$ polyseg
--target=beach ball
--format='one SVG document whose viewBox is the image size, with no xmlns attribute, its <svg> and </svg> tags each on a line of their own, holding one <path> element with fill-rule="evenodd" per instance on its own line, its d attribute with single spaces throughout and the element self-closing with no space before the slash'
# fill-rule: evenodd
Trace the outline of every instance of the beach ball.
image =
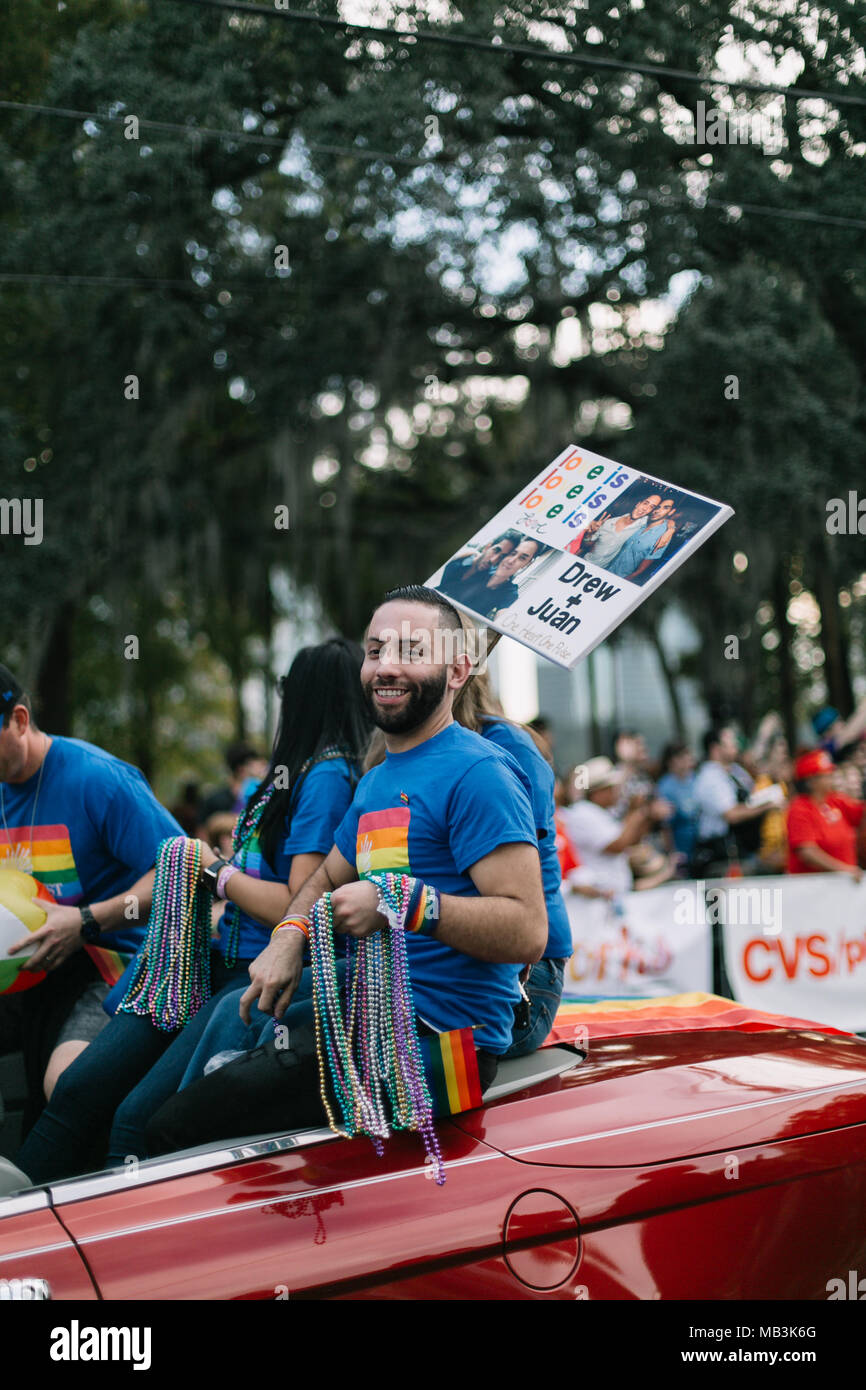
<svg viewBox="0 0 866 1390">
<path fill-rule="evenodd" d="M 44 923 L 47 917 L 40 902 L 54 900 L 49 891 L 32 876 L 17 870 L 0 867 L 0 994 L 18 992 L 32 987 L 45 978 L 45 971 L 31 973 L 21 970 L 29 953 L 25 950 L 13 956 L 8 956 L 8 948 L 30 932 L 36 932 Z"/>
</svg>

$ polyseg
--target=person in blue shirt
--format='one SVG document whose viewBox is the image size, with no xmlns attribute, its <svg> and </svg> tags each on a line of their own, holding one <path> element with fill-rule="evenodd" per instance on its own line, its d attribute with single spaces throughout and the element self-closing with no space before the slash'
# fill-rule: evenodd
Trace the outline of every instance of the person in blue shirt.
<svg viewBox="0 0 866 1390">
<path fill-rule="evenodd" d="M 565 966 L 572 953 L 571 926 L 561 888 L 561 873 L 556 841 L 554 788 L 556 775 L 528 731 L 505 718 L 495 699 L 487 672 L 478 672 L 464 686 L 455 703 L 455 717 L 468 728 L 474 729 L 509 755 L 527 779 L 538 843 L 548 927 L 547 943 L 542 959 L 527 968 L 523 990 L 527 997 L 516 1007 L 511 1044 L 504 1055 L 508 1059 L 527 1055 L 540 1047 L 549 1033 L 562 996 Z"/>
<path fill-rule="evenodd" d="M 49 1181 L 100 1166 L 108 1147 L 108 1163 L 121 1163 L 130 1156 L 144 1157 L 144 1126 L 150 1116 L 176 1089 L 209 1016 L 223 995 L 248 978 L 249 963 L 262 951 L 293 894 L 321 861 L 350 802 L 370 724 L 357 683 L 362 651 L 356 643 L 338 637 L 299 652 L 282 684 L 280 721 L 267 773 L 250 799 L 236 829 L 233 860 L 212 870 L 213 853 L 203 852 L 204 886 L 228 901 L 210 954 L 211 1000 L 182 1030 L 172 1033 L 159 1030 L 149 1017 L 119 1010 L 87 1050 L 62 1075 L 50 1103 L 23 1145 L 16 1162 L 36 1182 Z"/>
<path fill-rule="evenodd" d="M 512 531 L 502 534 L 476 551 L 455 556 L 444 568 L 440 587 L 446 592 L 458 592 L 461 585 L 471 583 L 479 574 L 488 577 L 503 558 L 514 550 L 522 538 L 519 533 Z"/>
<path fill-rule="evenodd" d="M 365 774 L 337 831 L 329 855 L 291 902 L 290 915 L 303 920 L 323 893 L 330 893 L 334 932 L 361 939 L 384 928 L 377 888 L 366 876 L 387 871 L 411 876 L 438 893 L 438 913 L 422 918 L 406 936 L 408 966 L 417 1024 L 422 1031 L 473 1028 L 482 1091 L 491 1084 L 500 1056 L 510 1048 L 520 968 L 541 958 L 548 936 L 535 825 L 529 798 L 513 764 L 494 744 L 454 722 L 453 700 L 472 672 L 461 621 L 455 608 L 436 591 L 415 585 L 391 591 L 371 618 L 360 679 L 373 719 L 385 734 L 386 760 Z M 292 1004 L 303 970 L 304 932 L 288 922 L 250 968 L 251 983 L 241 1003 L 246 1017 L 252 1003 L 286 1024 L 290 1047 L 271 1040 L 192 1083 L 165 1104 L 148 1127 L 149 1152 L 158 1153 L 242 1134 L 319 1123 L 323 1120 L 312 1003 Z"/>
<path fill-rule="evenodd" d="M 662 774 L 656 786 L 656 796 L 671 804 L 674 812 L 667 823 L 671 833 L 676 851 L 685 856 L 686 863 L 691 858 L 697 839 L 699 805 L 695 795 L 696 759 L 688 745 L 681 742 L 675 742 L 667 745 L 662 754 Z"/>
<path fill-rule="evenodd" d="M 487 672 L 476 672 L 460 690 L 453 705 L 454 720 L 500 747 L 512 760 L 530 800 L 536 828 L 548 924 L 548 942 L 543 958 L 530 968 L 524 988 L 530 999 L 517 1002 L 511 1044 L 502 1058 L 522 1057 L 538 1048 L 549 1033 L 561 999 L 565 965 L 572 952 L 571 927 L 561 889 L 561 875 L 556 840 L 553 769 L 525 728 L 505 718 L 494 697 Z M 254 1008 L 249 1025 L 239 1016 L 238 1005 L 242 990 L 223 999 L 196 1048 L 179 1089 L 199 1078 L 218 1061 L 267 1041 L 272 1034 L 271 1020 Z M 363 763 L 365 773 L 387 757 L 384 733 L 377 729 L 372 737 Z"/>
<path fill-rule="evenodd" d="M 675 504 L 673 498 L 663 498 L 648 516 L 645 528 L 629 538 L 618 553 L 606 566 L 610 572 L 635 583 L 643 583 L 645 574 L 660 561 L 674 535 L 676 528 L 676 520 L 673 514 Z"/>
<path fill-rule="evenodd" d="M 45 903 L 46 923 L 11 946 L 10 953 L 29 952 L 25 971 L 47 971 L 46 978 L 26 991 L 0 996 L 0 1052 L 23 1049 L 29 1094 L 23 1123 L 28 1129 L 63 1072 L 106 1024 L 101 1004 L 109 988 L 86 945 L 128 954 L 139 949 L 149 908 L 155 859 L 161 839 L 181 833 L 176 821 L 157 801 L 141 771 L 88 742 L 46 733 L 36 725 L 28 695 L 11 671 L 0 665 L 0 868 L 14 868 L 34 876 L 57 900 Z"/>
<path fill-rule="evenodd" d="M 494 695 L 487 671 L 475 672 L 457 694 L 453 709 L 454 719 L 502 749 L 512 759 L 528 793 L 536 829 L 548 925 L 547 945 L 542 959 L 527 969 L 524 990 L 529 1000 L 522 999 L 516 1006 L 511 1045 L 502 1056 L 509 1059 L 526 1055 L 540 1047 L 550 1031 L 562 995 L 565 965 L 572 952 L 571 927 L 561 889 L 561 873 L 556 841 L 554 789 L 555 773 L 528 731 L 505 717 Z M 374 734 L 363 765 L 368 769 L 382 761 L 385 754 L 384 738 Z M 464 618 L 464 627 L 469 627 L 470 619 Z"/>
</svg>

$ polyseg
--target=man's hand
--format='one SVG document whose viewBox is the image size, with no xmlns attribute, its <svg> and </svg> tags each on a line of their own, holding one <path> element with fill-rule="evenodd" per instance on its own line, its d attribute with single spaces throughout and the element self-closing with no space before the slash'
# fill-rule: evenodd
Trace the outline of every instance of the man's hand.
<svg viewBox="0 0 866 1390">
<path fill-rule="evenodd" d="M 204 869 L 220 857 L 206 841 L 202 840 L 198 840 L 201 854 L 201 868 Z"/>
<path fill-rule="evenodd" d="M 385 916 L 378 911 L 379 897 L 377 887 L 368 881 L 362 880 L 347 884 L 334 890 L 331 896 L 334 930 L 340 933 L 360 939 L 382 930 L 387 923 Z"/>
<path fill-rule="evenodd" d="M 251 984 L 240 998 L 239 1013 L 244 1022 L 249 1024 L 251 1005 L 257 1001 L 260 1010 L 279 1019 L 285 1013 L 300 981 L 303 969 L 303 953 L 306 942 L 302 932 L 287 928 L 277 933 L 269 944 L 249 966 Z"/>
<path fill-rule="evenodd" d="M 46 922 L 42 927 L 16 942 L 8 948 L 9 954 L 13 955 L 35 944 L 37 948 L 22 968 L 30 972 L 55 969 L 82 947 L 81 930 L 81 915 L 78 908 L 39 900 L 39 904 L 46 913 Z"/>
</svg>

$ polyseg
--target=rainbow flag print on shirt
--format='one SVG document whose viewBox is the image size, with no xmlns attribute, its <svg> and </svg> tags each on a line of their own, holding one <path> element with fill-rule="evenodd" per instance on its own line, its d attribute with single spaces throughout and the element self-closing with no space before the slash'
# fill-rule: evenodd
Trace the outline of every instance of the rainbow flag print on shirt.
<svg viewBox="0 0 866 1390">
<path fill-rule="evenodd" d="M 373 812 L 363 813 L 359 819 L 356 838 L 356 868 L 360 877 L 378 872 L 410 873 L 408 834 L 411 814 L 408 804 Z"/>
<path fill-rule="evenodd" d="M 69 829 L 65 824 L 49 825 L 10 827 L 7 833 L 8 837 L 0 847 L 0 866 L 19 868 L 29 873 L 48 888 L 56 900 L 67 905 L 74 905 L 84 896 L 72 852 Z"/>
</svg>

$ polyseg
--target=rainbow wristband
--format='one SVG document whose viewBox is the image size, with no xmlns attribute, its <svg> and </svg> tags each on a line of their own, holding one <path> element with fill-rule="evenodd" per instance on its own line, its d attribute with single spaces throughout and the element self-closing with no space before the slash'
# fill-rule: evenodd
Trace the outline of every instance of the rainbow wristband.
<svg viewBox="0 0 866 1390">
<path fill-rule="evenodd" d="M 292 929 L 301 932 L 308 941 L 310 940 L 310 919 L 302 916 L 292 916 L 284 919 L 277 924 L 273 930 L 271 936 L 271 941 L 276 934 L 282 930 Z"/>
<path fill-rule="evenodd" d="M 441 904 L 439 891 L 419 879 L 405 876 L 405 884 L 412 885 L 404 921 L 404 930 L 414 934 L 433 935 L 439 926 Z"/>
</svg>

